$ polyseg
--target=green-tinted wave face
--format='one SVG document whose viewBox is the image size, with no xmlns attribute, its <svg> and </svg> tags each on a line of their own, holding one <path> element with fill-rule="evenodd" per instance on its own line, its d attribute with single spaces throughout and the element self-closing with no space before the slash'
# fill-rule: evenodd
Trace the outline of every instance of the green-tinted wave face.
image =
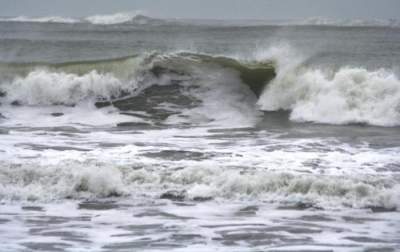
<svg viewBox="0 0 400 252">
<path fill-rule="evenodd" d="M 212 56 L 203 54 L 183 53 L 176 55 L 167 57 L 163 57 L 159 60 L 154 64 L 152 69 L 155 74 L 158 74 L 167 71 L 183 74 L 188 67 L 193 67 L 205 65 L 214 65 L 218 68 L 229 69 L 237 72 L 242 82 L 248 86 L 257 96 L 260 96 L 264 88 L 276 75 L 274 64 L 271 62 L 242 61 L 224 56 Z"/>
<path fill-rule="evenodd" d="M 274 66 L 271 62 L 256 62 L 244 63 L 228 58 L 219 57 L 215 58 L 216 62 L 225 67 L 231 68 L 239 72 L 241 80 L 248 85 L 251 90 L 258 96 L 260 96 L 266 84 L 270 82 L 271 80 L 275 78 L 276 74 Z"/>
<path fill-rule="evenodd" d="M 181 55 L 192 57 L 201 61 L 201 62 L 215 64 L 221 67 L 231 69 L 238 72 L 242 82 L 246 84 L 257 96 L 260 96 L 266 84 L 275 78 L 276 74 L 273 62 L 240 61 L 236 59 L 220 56 L 212 56 L 206 55 L 185 53 Z"/>
<path fill-rule="evenodd" d="M 74 62 L 69 62 L 49 64 L 40 62 L 24 63 L 0 63 L 0 76 L 2 77 L 11 78 L 15 76 L 25 76 L 31 72 L 37 70 L 46 70 L 50 72 L 60 72 L 74 74 L 81 76 L 90 72 L 95 71 L 99 73 L 113 73 L 117 77 L 124 79 L 128 78 L 136 69 L 140 62 L 140 57 L 136 56 L 127 56 L 129 57 L 124 57 L 112 59 L 99 60 Z"/>
</svg>

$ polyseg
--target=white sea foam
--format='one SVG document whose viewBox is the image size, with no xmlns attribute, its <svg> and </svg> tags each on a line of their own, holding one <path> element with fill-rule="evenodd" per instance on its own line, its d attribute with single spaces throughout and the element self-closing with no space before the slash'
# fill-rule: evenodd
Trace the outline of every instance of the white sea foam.
<svg viewBox="0 0 400 252">
<path fill-rule="evenodd" d="M 281 204 L 308 203 L 326 208 L 349 207 L 359 208 L 368 207 L 380 207 L 388 209 L 400 208 L 400 189 L 395 180 L 388 177 L 349 176 L 345 177 L 337 176 L 325 176 L 268 172 L 262 171 L 244 173 L 236 170 L 199 167 L 187 168 L 173 173 L 151 170 L 135 170 L 124 166 L 118 167 L 101 164 L 88 163 L 84 164 L 76 161 L 70 161 L 53 165 L 44 166 L 31 163 L 20 165 L 2 165 L 1 175 L 0 198 L 4 200 L 33 200 L 46 201 L 61 200 L 65 198 L 78 198 L 104 197 L 141 194 L 156 197 L 169 189 L 187 190 L 187 199 L 208 198 L 254 200 L 261 200 Z"/>
<path fill-rule="evenodd" d="M 278 76 L 268 86 L 260 98 L 258 102 L 262 110 L 273 111 L 282 109 L 291 111 L 291 119 L 295 121 L 305 121 L 335 124 L 362 123 L 383 126 L 395 126 L 400 125 L 400 80 L 393 72 L 385 69 L 369 70 L 359 67 L 343 67 L 334 71 L 302 66 L 303 57 L 297 55 L 286 47 L 278 47 L 261 54 L 260 57 L 266 57 L 276 59 Z"/>
<path fill-rule="evenodd" d="M 53 72 L 46 70 L 42 70 L 38 69 L 31 72 L 26 77 L 17 77 L 10 83 L 3 83 L 3 88 L 7 93 L 7 97 L 10 101 L 15 100 L 28 105 L 46 105 L 59 104 L 72 105 L 85 99 L 100 97 L 106 98 L 117 97 L 123 91 L 130 91 L 136 88 L 136 83 L 133 81 L 122 81 L 110 73 L 101 74 L 94 70 L 86 74 L 82 75 L 60 72 Z"/>
<path fill-rule="evenodd" d="M 51 199 L 60 199 L 68 197 L 78 198 L 83 197 L 101 197 L 116 196 L 124 194 L 125 190 L 121 180 L 121 174 L 119 170 L 109 167 L 102 169 L 98 169 L 94 167 L 81 167 L 77 169 L 67 165 L 58 168 L 54 167 L 43 167 L 35 172 L 28 167 L 2 167 L 2 184 L 0 187 L 0 196 L 13 200 L 22 199 L 26 200 Z M 12 181 L 17 182 L 20 186 L 11 186 Z M 22 179 L 27 179 L 26 184 L 21 185 Z M 13 170 L 14 168 L 20 171 L 17 174 Z"/>
<path fill-rule="evenodd" d="M 225 146 L 219 147 L 224 141 L 217 139 L 205 129 L 185 129 L 153 130 L 136 134 L 132 132 L 109 132 L 73 133 L 67 137 L 60 133 L 43 131 L 33 132 L 11 132 L 3 136 L 0 145 L 0 200 L 7 201 L 21 200 L 56 201 L 67 198 L 86 199 L 116 196 L 130 197 L 138 195 L 159 198 L 161 194 L 170 190 L 186 191 L 185 195 L 189 201 L 197 198 L 233 201 L 266 201 L 279 204 L 308 203 L 325 208 L 351 207 L 355 208 L 378 207 L 389 209 L 399 208 L 400 196 L 400 189 L 398 185 L 398 173 L 389 167 L 399 163 L 398 148 L 378 150 L 360 146 L 347 146 L 343 144 L 320 140 L 294 140 L 267 138 L 258 135 L 257 141 L 263 141 L 262 145 L 253 145 L 247 140 L 236 140 L 235 145 L 230 145 L 228 153 Z M 178 146 L 176 151 L 186 150 L 186 156 L 176 160 L 170 160 L 174 155 L 174 151 L 169 146 Z M 213 153 L 197 161 L 190 156 L 192 152 Z M 169 157 L 147 156 L 146 153 L 156 153 L 164 150 L 170 151 Z M 193 148 L 193 136 L 202 136 L 196 143 Z M 113 146 L 113 148 L 100 147 L 98 143 Z M 275 151 L 265 151 L 270 147 Z M 310 161 L 316 164 L 310 166 Z"/>
</svg>

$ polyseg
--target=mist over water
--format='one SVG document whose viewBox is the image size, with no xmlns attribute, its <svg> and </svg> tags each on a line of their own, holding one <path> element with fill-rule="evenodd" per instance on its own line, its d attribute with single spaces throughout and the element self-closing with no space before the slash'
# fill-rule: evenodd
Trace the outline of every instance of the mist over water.
<svg viewBox="0 0 400 252">
<path fill-rule="evenodd" d="M 145 251 L 208 251 L 395 251 L 399 248 L 400 168 L 400 31 L 395 22 L 340 22 L 311 20 L 293 23 L 275 23 L 169 20 L 152 18 L 136 13 L 119 13 L 112 15 L 96 15 L 79 19 L 60 17 L 29 18 L 24 16 L 0 20 L 0 202 L 0 238 L 2 251 L 58 250 L 63 251 L 130 251 L 133 247 Z"/>
</svg>

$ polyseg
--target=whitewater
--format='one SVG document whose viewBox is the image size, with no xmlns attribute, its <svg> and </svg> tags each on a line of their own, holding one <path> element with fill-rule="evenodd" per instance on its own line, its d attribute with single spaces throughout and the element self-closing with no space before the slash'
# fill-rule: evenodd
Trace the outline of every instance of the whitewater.
<svg viewBox="0 0 400 252">
<path fill-rule="evenodd" d="M 148 17 L 139 12 L 74 18 L 56 17 L 7 17 L 0 20 L 0 251 L 171 251 L 398 251 L 400 247 L 400 31 L 395 21 L 336 21 L 322 18 L 286 22 L 166 20 Z"/>
</svg>

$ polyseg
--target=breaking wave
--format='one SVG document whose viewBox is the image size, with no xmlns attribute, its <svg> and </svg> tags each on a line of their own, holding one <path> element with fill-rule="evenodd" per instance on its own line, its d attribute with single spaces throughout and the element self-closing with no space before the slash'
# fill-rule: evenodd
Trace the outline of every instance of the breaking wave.
<svg viewBox="0 0 400 252">
<path fill-rule="evenodd" d="M 275 71 L 271 62 L 253 62 L 241 61 L 227 57 L 188 53 L 166 54 L 151 53 L 151 54 L 99 61 L 78 62 L 55 64 L 30 63 L 26 64 L 3 64 L 0 68 L 3 78 L 0 90 L 3 94 L 2 102 L 10 104 L 36 106 L 62 105 L 73 106 L 85 101 L 92 101 L 97 107 L 101 107 L 113 105 L 123 111 L 132 110 L 144 110 L 161 118 L 168 119 L 165 123 L 183 123 L 188 122 L 207 123 L 216 122 L 236 125 L 236 123 L 250 125 L 256 121 L 260 114 L 256 107 L 256 96 L 261 94 L 264 85 L 275 76 Z M 211 112 L 222 109 L 224 113 L 216 114 Z M 170 109 L 159 109 L 166 106 Z M 219 98 L 225 95 L 225 99 Z"/>
<path fill-rule="evenodd" d="M 156 53 L 143 56 L 134 56 L 108 60 L 98 61 L 75 62 L 55 64 L 29 63 L 13 64 L 0 64 L 0 75 L 7 80 L 0 85 L 0 89 L 7 94 L 6 98 L 10 101 L 18 100 L 21 104 L 34 105 L 41 105 L 62 104 L 71 105 L 88 97 L 107 99 L 116 98 L 123 94 L 132 94 L 139 86 L 146 87 L 153 84 L 168 84 L 186 81 L 192 79 L 207 78 L 206 73 L 202 76 L 201 70 L 209 71 L 208 74 L 222 74 L 216 70 L 211 70 L 218 66 L 221 71 L 225 70 L 233 75 L 238 74 L 240 79 L 252 90 L 258 95 L 262 92 L 263 86 L 275 76 L 273 65 L 269 62 L 243 62 L 230 58 L 188 53 L 170 54 L 161 55 Z"/>
<path fill-rule="evenodd" d="M 400 126 L 400 80 L 393 71 L 386 69 L 369 70 L 365 68 L 345 66 L 337 68 L 321 68 L 309 65 L 306 57 L 302 57 L 291 48 L 286 46 L 280 46 L 257 52 L 247 60 L 228 57 L 184 52 L 167 54 L 151 53 L 107 60 L 72 62 L 54 64 L 32 63 L 1 63 L 0 68 L 2 102 L 26 105 L 74 105 L 84 100 L 90 100 L 94 102 L 105 102 L 100 107 L 113 104 L 124 111 L 135 107 L 118 106 L 118 104 L 136 104 L 131 102 L 146 89 L 151 95 L 165 95 L 164 104 L 172 101 L 180 103 L 180 110 L 191 108 L 199 101 L 214 106 L 223 106 L 219 97 L 224 97 L 230 109 L 226 111 L 226 117 L 232 117 L 231 111 L 236 107 L 241 114 L 250 114 L 255 115 L 260 113 L 254 104 L 258 102 L 258 108 L 263 111 L 276 111 L 285 110 L 290 112 L 290 119 L 294 121 L 334 124 L 365 124 L 381 126 Z M 174 99 L 176 95 L 189 101 L 184 104 Z M 204 115 L 212 110 L 200 111 L 198 107 L 198 113 Z M 165 86 L 169 96 L 162 90 L 156 87 Z M 161 102 L 156 104 L 146 104 L 150 106 L 160 106 Z"/>
</svg>

